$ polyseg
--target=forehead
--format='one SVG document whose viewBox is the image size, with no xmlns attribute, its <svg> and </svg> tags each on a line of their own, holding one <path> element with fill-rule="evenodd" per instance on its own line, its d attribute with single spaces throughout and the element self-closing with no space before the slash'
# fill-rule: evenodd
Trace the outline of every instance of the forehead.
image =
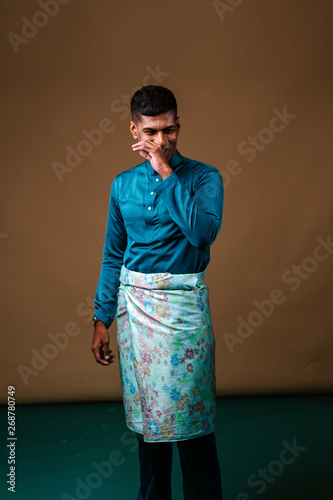
<svg viewBox="0 0 333 500">
<path fill-rule="evenodd" d="M 142 129 L 146 128 L 157 129 L 155 130 L 163 129 L 167 127 L 174 126 L 176 123 L 176 119 L 174 111 L 168 111 L 168 112 L 160 114 L 161 115 L 153 116 L 139 115 L 139 120 L 138 118 L 137 123 Z"/>
</svg>

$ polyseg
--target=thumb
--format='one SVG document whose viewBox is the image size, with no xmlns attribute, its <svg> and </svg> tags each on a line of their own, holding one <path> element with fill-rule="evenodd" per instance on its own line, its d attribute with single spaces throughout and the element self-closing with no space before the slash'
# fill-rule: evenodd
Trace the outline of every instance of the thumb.
<svg viewBox="0 0 333 500">
<path fill-rule="evenodd" d="M 148 160 L 149 161 L 151 157 L 151 156 L 148 152 L 140 150 L 139 153 L 143 158 Z"/>
<path fill-rule="evenodd" d="M 109 341 L 105 340 L 104 339 L 103 343 L 104 359 L 108 359 L 110 358 L 110 354 Z"/>
</svg>

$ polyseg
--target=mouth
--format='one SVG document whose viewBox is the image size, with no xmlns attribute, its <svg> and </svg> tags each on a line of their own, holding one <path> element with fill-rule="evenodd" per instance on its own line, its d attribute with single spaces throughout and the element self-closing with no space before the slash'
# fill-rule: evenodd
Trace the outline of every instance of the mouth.
<svg viewBox="0 0 333 500">
<path fill-rule="evenodd" d="M 164 155 L 167 155 L 169 151 L 169 150 L 167 147 L 166 149 L 162 148 Z"/>
</svg>

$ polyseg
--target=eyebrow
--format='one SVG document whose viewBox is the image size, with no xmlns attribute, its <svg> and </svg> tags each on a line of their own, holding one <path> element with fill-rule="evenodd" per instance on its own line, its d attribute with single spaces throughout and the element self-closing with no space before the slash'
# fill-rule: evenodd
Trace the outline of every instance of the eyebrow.
<svg viewBox="0 0 333 500">
<path fill-rule="evenodd" d="M 148 127 L 144 127 L 143 130 L 144 131 L 151 131 L 155 132 L 157 129 L 152 128 Z M 162 130 L 165 131 L 176 127 L 175 126 L 175 125 L 171 125 L 166 127 Z"/>
</svg>

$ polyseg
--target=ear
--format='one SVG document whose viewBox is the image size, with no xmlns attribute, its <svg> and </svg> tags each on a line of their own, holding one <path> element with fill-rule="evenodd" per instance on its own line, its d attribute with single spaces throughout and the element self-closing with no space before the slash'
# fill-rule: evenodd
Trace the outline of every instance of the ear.
<svg viewBox="0 0 333 500">
<path fill-rule="evenodd" d="M 134 122 L 132 121 L 130 121 L 130 131 L 134 139 L 136 140 L 138 139 L 137 128 Z"/>
<path fill-rule="evenodd" d="M 179 119 L 179 117 L 177 117 L 176 122 L 177 132 L 177 136 L 178 136 L 180 129 L 181 125 Z"/>
</svg>

